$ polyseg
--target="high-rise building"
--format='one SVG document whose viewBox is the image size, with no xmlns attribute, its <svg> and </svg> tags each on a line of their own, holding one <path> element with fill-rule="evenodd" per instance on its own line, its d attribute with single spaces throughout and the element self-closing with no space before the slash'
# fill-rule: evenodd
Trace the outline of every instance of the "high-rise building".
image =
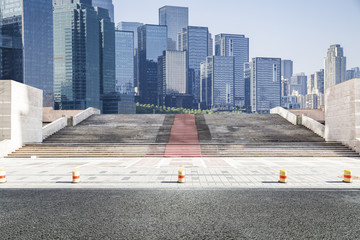
<svg viewBox="0 0 360 240">
<path fill-rule="evenodd" d="M 252 67 L 251 62 L 246 62 L 248 63 L 244 63 L 244 71 L 245 89 L 245 103 L 246 111 L 249 112 L 251 108 L 251 65 Z"/>
<path fill-rule="evenodd" d="M 310 94 L 312 93 L 315 88 L 315 74 L 310 74 L 307 78 L 307 93 Z"/>
<path fill-rule="evenodd" d="M 347 70 L 346 73 L 346 80 L 349 80 L 355 78 L 360 78 L 360 68 L 358 67 L 354 68 L 350 69 L 352 70 Z"/>
<path fill-rule="evenodd" d="M 106 95 L 115 91 L 115 38 L 114 23 L 112 23 L 106 9 L 91 6 L 91 0 L 54 0 L 54 81 L 55 107 L 58 109 L 85 109 L 89 107 L 102 108 L 101 94 Z"/>
<path fill-rule="evenodd" d="M 163 51 L 167 51 L 167 26 L 155 25 L 147 25 L 142 26 L 138 28 L 138 75 L 139 86 L 140 102 L 144 104 L 151 104 L 158 105 L 158 57 L 163 55 Z"/>
<path fill-rule="evenodd" d="M 234 90 L 233 92 L 234 84 L 234 72 L 235 64 L 234 57 L 226 56 L 210 56 L 206 58 L 206 61 L 201 64 L 202 75 L 201 90 L 202 105 L 208 108 L 221 108 L 232 109 L 234 102 Z"/>
<path fill-rule="evenodd" d="M 163 55 L 159 57 L 158 62 L 158 86 L 159 102 L 161 106 L 165 106 L 165 100 L 167 95 L 174 94 L 172 95 L 186 94 L 187 86 L 186 58 L 186 52 L 174 51 L 164 51 Z"/>
<path fill-rule="evenodd" d="M 115 22 L 114 15 L 114 6 L 112 0 L 92 0 L 92 5 L 95 7 L 100 7 L 108 10 L 110 17 L 112 22 Z"/>
<path fill-rule="evenodd" d="M 270 109 L 281 105 L 281 58 L 252 58 L 251 75 L 251 107 L 252 112 L 265 113 L 269 113 Z"/>
<path fill-rule="evenodd" d="M 332 86 L 340 83 L 345 81 L 346 69 L 346 58 L 343 53 L 343 48 L 338 44 L 334 45 L 331 45 L 329 49 L 328 48 L 327 56 L 325 59 L 325 89 Z"/>
<path fill-rule="evenodd" d="M 293 61 L 291 60 L 282 60 L 281 65 L 281 73 L 282 79 L 290 79 L 293 75 Z"/>
<path fill-rule="evenodd" d="M 294 91 L 297 91 L 299 95 L 307 95 L 307 89 L 308 84 L 307 83 L 308 79 L 305 73 L 300 73 L 293 76 L 291 78 L 289 84 L 290 93 L 288 94 L 292 95 Z"/>
<path fill-rule="evenodd" d="M 134 76 L 134 80 L 135 94 L 138 95 L 138 80 L 137 82 L 138 76 L 137 78 L 138 70 L 138 66 L 137 68 L 138 60 L 138 27 L 145 25 L 143 23 L 135 22 L 121 22 L 117 24 L 117 29 L 121 31 L 130 31 L 134 33 Z"/>
<path fill-rule="evenodd" d="M 186 7 L 169 6 L 165 6 L 159 9 L 159 25 L 166 25 L 168 28 L 168 43 L 167 41 L 168 49 L 166 50 L 171 50 L 173 51 L 177 50 L 177 37 L 178 33 L 182 31 L 183 28 L 189 26 L 188 8 Z"/>
<path fill-rule="evenodd" d="M 178 51 L 186 51 L 187 59 L 187 68 L 188 76 L 187 93 L 193 95 L 197 104 L 200 102 L 200 63 L 204 61 L 209 54 L 209 49 L 208 45 L 209 41 L 208 39 L 209 35 L 208 28 L 204 27 L 189 26 L 182 29 L 182 32 L 178 34 Z"/>
<path fill-rule="evenodd" d="M 123 31 L 115 30 L 115 54 L 116 76 L 116 83 L 115 87 L 116 91 L 121 94 L 125 94 L 134 96 L 134 60 L 133 62 L 134 54 L 134 33 L 129 31 Z"/>
<path fill-rule="evenodd" d="M 249 38 L 247 38 L 243 35 L 233 34 L 220 34 L 215 36 L 215 56 L 230 56 L 234 57 L 235 61 L 235 75 L 233 92 L 234 100 L 234 105 L 241 107 L 245 105 L 245 91 L 244 68 L 244 63 L 249 62 Z"/>
<path fill-rule="evenodd" d="M 319 93 L 324 94 L 324 69 L 320 69 L 320 71 L 315 72 L 314 75 L 314 84 L 315 86 L 313 87 L 319 91 Z"/>
<path fill-rule="evenodd" d="M 53 97 L 53 21 L 53 8 L 52 1 L 44 0 L 0 0 L 0 79 L 9 79 L 17 81 L 43 90 L 43 100 L 44 106 L 53 106 L 54 102 Z"/>
</svg>

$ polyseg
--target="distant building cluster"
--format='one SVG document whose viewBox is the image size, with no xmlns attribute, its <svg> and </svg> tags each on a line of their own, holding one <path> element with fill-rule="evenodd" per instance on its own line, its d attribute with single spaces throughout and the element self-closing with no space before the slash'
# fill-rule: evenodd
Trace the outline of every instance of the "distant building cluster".
<svg viewBox="0 0 360 240">
<path fill-rule="evenodd" d="M 346 70 L 346 58 L 340 45 L 331 45 L 326 56 L 324 69 L 309 75 L 293 73 L 293 61 L 279 58 L 257 57 L 249 59 L 249 38 L 242 34 L 219 33 L 213 37 L 206 26 L 190 26 L 189 21 L 189 11 L 187 7 L 165 6 L 159 9 L 159 24 L 155 25 L 136 22 L 122 22 L 115 24 L 113 0 L 0 0 L 0 79 L 12 79 L 42 89 L 44 94 L 44 105 L 66 110 L 93 107 L 101 109 L 103 113 L 113 114 L 122 113 L 135 113 L 135 102 L 170 107 L 217 109 L 226 111 L 239 110 L 249 112 L 268 113 L 270 109 L 279 106 L 291 109 L 301 108 L 316 109 L 324 105 L 324 90 L 328 87 L 353 78 L 360 78 L 359 67 Z"/>
</svg>

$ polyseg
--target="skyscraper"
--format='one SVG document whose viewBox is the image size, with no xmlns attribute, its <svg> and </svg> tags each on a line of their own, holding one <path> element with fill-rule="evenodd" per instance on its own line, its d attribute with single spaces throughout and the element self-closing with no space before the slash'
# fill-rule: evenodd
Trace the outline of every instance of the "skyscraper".
<svg viewBox="0 0 360 240">
<path fill-rule="evenodd" d="M 138 28 L 138 75 L 139 86 L 140 102 L 146 104 L 151 104 L 158 105 L 158 57 L 162 55 L 163 51 L 167 51 L 167 27 L 158 25 L 147 25 L 142 26 Z"/>
<path fill-rule="evenodd" d="M 344 57 L 343 50 L 343 48 L 339 47 L 341 46 L 337 44 L 335 45 L 331 45 L 329 49 L 328 48 L 327 56 L 325 59 L 325 89 L 332 86 L 340 83 L 345 81 L 346 69 L 346 57 Z"/>
<path fill-rule="evenodd" d="M 347 70 L 346 73 L 346 80 L 349 80 L 355 78 L 360 78 L 360 69 L 359 67 L 355 67 L 355 68 L 350 69 L 352 70 Z"/>
<path fill-rule="evenodd" d="M 308 87 L 307 80 L 308 82 L 307 76 L 303 73 L 299 73 L 292 77 L 291 78 L 289 83 L 290 87 L 289 86 L 290 91 L 289 94 L 292 95 L 294 91 L 297 91 L 299 95 L 304 95 L 304 97 L 307 93 L 307 85 Z"/>
<path fill-rule="evenodd" d="M 159 25 L 166 25 L 168 28 L 168 43 L 167 41 L 168 49 L 166 50 L 173 50 L 173 51 L 177 50 L 177 37 L 178 33 L 182 31 L 182 28 L 189 26 L 188 8 L 186 7 L 169 6 L 165 6 L 159 9 Z"/>
<path fill-rule="evenodd" d="M 324 69 L 320 69 L 320 71 L 315 72 L 314 75 L 314 80 L 315 90 L 316 88 L 319 92 L 320 93 L 324 94 Z"/>
<path fill-rule="evenodd" d="M 121 31 L 115 30 L 115 51 L 116 79 L 116 92 L 123 94 L 130 95 L 134 96 L 134 60 L 133 62 L 134 54 L 134 33 L 129 31 Z"/>
<path fill-rule="evenodd" d="M 235 64 L 234 57 L 226 56 L 210 56 L 206 58 L 206 62 L 201 65 L 206 68 L 203 71 L 203 80 L 201 83 L 201 94 L 202 100 L 206 108 L 221 108 L 232 109 L 234 102 L 234 92 L 233 90 L 234 86 L 235 70 L 234 72 Z"/>
<path fill-rule="evenodd" d="M 95 7 L 100 7 L 108 10 L 111 20 L 111 22 L 115 22 L 114 15 L 114 6 L 112 2 L 112 0 L 92 0 L 92 5 Z"/>
<path fill-rule="evenodd" d="M 52 1 L 44 0 L 0 0 L 0 79 L 11 79 L 43 90 L 44 98 L 43 97 L 44 106 L 53 106 L 53 50 L 53 20 Z"/>
<path fill-rule="evenodd" d="M 245 105 L 247 112 L 249 112 L 251 107 L 251 71 L 251 66 L 252 68 L 251 62 L 246 62 L 248 63 L 244 63 L 244 71 L 245 89 Z"/>
<path fill-rule="evenodd" d="M 134 33 L 134 85 L 136 94 L 138 94 L 138 80 L 137 82 L 138 76 L 137 77 L 138 71 L 138 27 L 139 27 L 145 24 L 137 22 L 136 22 L 121 22 L 117 24 L 117 29 L 121 31 L 130 31 Z"/>
<path fill-rule="evenodd" d="M 293 75 L 293 61 L 291 60 L 282 60 L 281 63 L 281 75 L 283 79 L 290 79 Z"/>
<path fill-rule="evenodd" d="M 244 68 L 244 63 L 249 62 L 249 38 L 247 38 L 243 35 L 233 34 L 220 34 L 215 36 L 215 56 L 230 56 L 234 57 L 235 61 L 235 75 L 233 92 L 234 100 L 234 105 L 241 107 L 245 105 L 245 91 Z"/>
<path fill-rule="evenodd" d="M 252 58 L 251 89 L 251 104 L 252 112 L 265 113 L 269 113 L 270 109 L 281 105 L 281 58 Z"/>
<path fill-rule="evenodd" d="M 166 96 L 171 94 L 176 95 L 180 95 L 186 94 L 187 86 L 186 58 L 186 52 L 174 51 L 164 51 L 163 55 L 159 57 L 158 85 L 158 88 L 160 105 L 165 106 L 165 100 Z"/>
<path fill-rule="evenodd" d="M 92 7 L 91 0 L 54 0 L 54 73 L 55 107 L 58 109 L 85 109 L 89 107 L 102 108 L 102 104 L 100 98 L 100 94 L 107 94 L 115 91 L 115 46 L 114 25 L 110 20 L 107 10 L 96 7 Z"/>
<path fill-rule="evenodd" d="M 208 39 L 209 35 L 208 28 L 204 27 L 189 26 L 182 29 L 182 32 L 178 34 L 178 47 L 179 51 L 186 51 L 187 59 L 188 82 L 187 86 L 188 88 L 186 93 L 191 94 L 194 96 L 196 102 L 199 103 L 200 101 L 200 63 L 204 61 L 209 54 L 209 49 L 208 45 L 209 41 Z"/>
</svg>

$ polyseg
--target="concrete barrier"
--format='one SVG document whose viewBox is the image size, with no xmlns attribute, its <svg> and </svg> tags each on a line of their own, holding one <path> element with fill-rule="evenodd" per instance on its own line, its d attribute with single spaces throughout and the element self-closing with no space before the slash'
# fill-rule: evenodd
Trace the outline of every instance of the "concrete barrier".
<svg viewBox="0 0 360 240">
<path fill-rule="evenodd" d="M 100 114 L 100 110 L 99 110 L 95 108 L 89 108 L 76 115 L 71 118 L 71 124 L 72 126 L 76 126 L 77 125 L 91 116 L 95 114 Z"/>
<path fill-rule="evenodd" d="M 299 124 L 299 120 L 297 116 L 296 115 L 281 107 L 277 107 L 270 110 L 271 115 L 272 114 L 277 114 L 281 116 L 287 120 L 294 125 L 298 125 Z"/>
<path fill-rule="evenodd" d="M 302 117 L 302 125 L 313 131 L 315 133 L 324 138 L 325 136 L 325 126 L 322 124 L 307 116 L 303 114 Z"/>
<path fill-rule="evenodd" d="M 67 126 L 67 119 L 66 117 L 62 117 L 51 123 L 47 125 L 42 128 L 43 136 L 43 140 L 44 140 L 55 133 L 59 131 Z"/>
<path fill-rule="evenodd" d="M 17 142 L 9 140 L 2 140 L 4 141 L 0 141 L 0 158 L 2 158 L 22 147 L 22 144 L 19 142 Z"/>
</svg>

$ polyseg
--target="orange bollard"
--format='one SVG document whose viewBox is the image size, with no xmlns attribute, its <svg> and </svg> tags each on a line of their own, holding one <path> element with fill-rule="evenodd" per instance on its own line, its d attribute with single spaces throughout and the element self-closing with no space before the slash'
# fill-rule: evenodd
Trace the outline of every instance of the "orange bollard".
<svg viewBox="0 0 360 240">
<path fill-rule="evenodd" d="M 287 171 L 285 170 L 280 170 L 280 178 L 279 182 L 282 183 L 287 183 Z"/>
<path fill-rule="evenodd" d="M 0 170 L 0 183 L 6 183 L 7 182 L 6 177 L 6 171 L 4 170 Z"/>
<path fill-rule="evenodd" d="M 185 183 L 185 170 L 179 170 L 178 173 L 178 183 Z"/>
<path fill-rule="evenodd" d="M 80 172 L 77 170 L 73 171 L 72 174 L 73 178 L 72 183 L 79 183 L 80 181 Z"/>
<path fill-rule="evenodd" d="M 350 170 L 344 170 L 344 178 L 343 182 L 348 183 L 352 183 L 352 171 Z"/>
</svg>

